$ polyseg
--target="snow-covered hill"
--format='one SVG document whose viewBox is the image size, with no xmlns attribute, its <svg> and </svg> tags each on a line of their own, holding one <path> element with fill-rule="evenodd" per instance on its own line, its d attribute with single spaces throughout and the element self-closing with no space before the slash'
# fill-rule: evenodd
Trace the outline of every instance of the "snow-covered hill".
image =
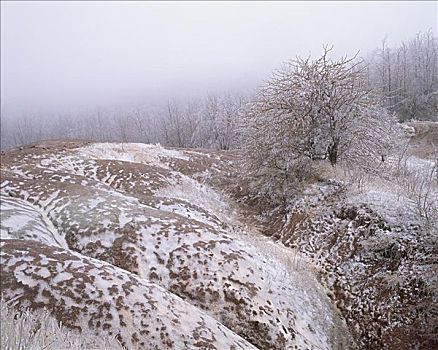
<svg viewBox="0 0 438 350">
<path fill-rule="evenodd" d="M 296 252 L 273 253 L 251 225 L 241 223 L 234 202 L 213 188 L 225 178 L 230 179 L 230 167 L 233 160 L 229 154 L 199 150 L 174 150 L 152 145 L 136 144 L 104 144 L 52 141 L 12 150 L 1 155 L 1 259 L 2 296 L 20 308 L 40 309 L 45 308 L 59 321 L 77 331 L 114 336 L 127 348 L 166 349 L 338 349 L 356 348 L 345 325 L 327 295 L 327 291 L 317 282 L 309 259 L 298 268 L 283 257 Z"/>
</svg>

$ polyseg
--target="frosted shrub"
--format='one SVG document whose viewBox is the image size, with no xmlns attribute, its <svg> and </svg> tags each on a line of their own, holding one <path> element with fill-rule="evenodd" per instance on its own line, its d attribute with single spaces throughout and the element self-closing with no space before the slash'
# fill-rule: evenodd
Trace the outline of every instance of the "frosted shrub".
<svg viewBox="0 0 438 350">
<path fill-rule="evenodd" d="M 423 168 L 411 170 L 406 170 L 403 177 L 399 178 L 399 182 L 401 185 L 401 189 L 405 196 L 411 200 L 415 205 L 415 207 L 419 215 L 425 219 L 428 223 L 433 224 L 438 222 L 438 164 L 436 160 L 435 162 L 429 162 Z"/>
<path fill-rule="evenodd" d="M 72 331 L 67 329 L 60 323 L 50 315 L 49 311 L 43 310 L 33 311 L 27 310 L 20 312 L 14 309 L 11 303 L 2 300 L 0 301 L 1 319 L 1 349 L 8 350 L 65 350 L 94 349 L 99 350 L 112 349 L 123 349 L 116 339 L 111 339 L 89 333 L 87 334 L 81 334 L 76 331 Z"/>
</svg>

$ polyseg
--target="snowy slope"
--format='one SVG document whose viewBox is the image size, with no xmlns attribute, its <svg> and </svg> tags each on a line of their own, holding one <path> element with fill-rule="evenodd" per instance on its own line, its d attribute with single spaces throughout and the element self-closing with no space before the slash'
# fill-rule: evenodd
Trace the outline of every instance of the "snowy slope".
<svg viewBox="0 0 438 350">
<path fill-rule="evenodd" d="M 217 152 L 168 150 L 158 145 L 128 144 L 87 144 L 54 142 L 8 152 L 2 156 L 1 194 L 2 198 L 2 275 L 6 282 L 3 292 L 6 298 L 17 298 L 21 306 L 48 307 L 60 321 L 74 313 L 69 326 L 113 334 L 120 328 L 119 338 L 129 347 L 144 343 L 149 348 L 172 348 L 233 349 L 254 347 L 260 349 L 329 349 L 354 347 L 344 325 L 310 270 L 296 271 L 251 238 L 251 228 L 241 225 L 230 201 L 203 181 L 228 169 L 229 159 Z M 77 279 L 90 282 L 80 287 L 69 281 L 76 273 Z M 169 331 L 175 318 L 181 321 L 174 334 Z M 116 287 L 123 280 L 130 285 L 125 289 Z M 77 260 L 81 263 L 65 263 Z"/>
<path fill-rule="evenodd" d="M 2 242 L 1 250 L 3 289 L 6 297 L 20 302 L 22 306 L 37 308 L 43 305 L 59 320 L 65 325 L 79 331 L 92 329 L 96 332 L 110 336 L 115 336 L 124 346 L 131 348 L 136 345 L 143 348 L 160 350 L 168 348 L 185 349 L 205 348 L 236 349 L 256 349 L 254 347 L 218 322 L 166 290 L 158 286 L 114 266 L 70 251 L 32 241 L 10 239 Z"/>
</svg>

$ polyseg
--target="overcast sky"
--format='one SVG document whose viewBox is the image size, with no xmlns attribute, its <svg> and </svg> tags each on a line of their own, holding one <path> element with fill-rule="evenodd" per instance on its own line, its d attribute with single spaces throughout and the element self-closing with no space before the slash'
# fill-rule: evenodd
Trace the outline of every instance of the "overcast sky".
<svg viewBox="0 0 438 350">
<path fill-rule="evenodd" d="M 9 114 L 24 113 L 51 113 L 84 108 L 145 105 L 173 99 L 226 91 L 233 91 L 255 87 L 286 59 L 300 55 L 319 54 L 324 43 L 333 44 L 338 55 L 351 54 L 360 49 L 363 55 L 377 47 L 386 35 L 390 44 L 410 39 L 417 31 L 430 29 L 437 35 L 438 16 L 437 2 L 271 2 L 94 2 L 88 1 L 70 2 L 11 2 L 1 1 L 1 87 L 2 111 Z"/>
</svg>

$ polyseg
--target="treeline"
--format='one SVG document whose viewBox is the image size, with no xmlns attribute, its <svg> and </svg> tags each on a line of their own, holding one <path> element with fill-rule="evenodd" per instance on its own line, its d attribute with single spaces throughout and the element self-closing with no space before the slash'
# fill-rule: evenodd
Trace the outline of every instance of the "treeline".
<svg viewBox="0 0 438 350">
<path fill-rule="evenodd" d="M 438 116 L 438 39 L 430 31 L 418 33 L 414 38 L 395 47 L 389 47 L 384 39 L 381 47 L 373 52 L 367 60 L 368 73 L 370 84 L 386 97 L 386 106 L 391 112 L 395 112 L 401 121 L 412 119 L 427 120 L 437 120 Z"/>
<path fill-rule="evenodd" d="M 192 100 L 185 103 L 170 102 L 160 108 L 155 109 L 139 108 L 128 110 L 100 110 L 94 113 L 84 113 L 77 115 L 66 114 L 55 116 L 45 116 L 37 115 L 18 118 L 11 118 L 6 115 L 2 115 L 1 122 L 1 148 L 4 150 L 45 139 L 80 139 L 104 142 L 128 142 L 159 143 L 166 146 L 176 147 L 207 148 L 226 150 L 234 147 L 236 129 L 235 125 L 236 119 L 244 104 L 244 98 L 238 95 L 224 94 L 220 96 L 208 96 L 202 99 Z"/>
<path fill-rule="evenodd" d="M 255 96 L 241 96 L 234 94 L 226 94 L 219 96 L 209 96 L 195 100 L 191 100 L 184 103 L 170 102 L 158 109 L 138 108 L 130 110 L 104 110 L 76 115 L 65 114 L 57 116 L 28 115 L 23 117 L 12 117 L 2 111 L 1 122 L 1 149 L 3 150 L 45 139 L 83 139 L 107 142 L 131 142 L 160 143 L 166 146 L 181 147 L 197 147 L 227 150 L 237 145 L 237 124 Z M 395 47 L 389 47 L 384 40 L 382 46 L 362 61 L 365 69 L 368 83 L 373 90 L 382 97 L 383 102 L 389 111 L 394 113 L 400 121 L 413 119 L 424 120 L 438 120 L 438 40 L 430 31 L 419 33 L 412 39 Z"/>
</svg>

